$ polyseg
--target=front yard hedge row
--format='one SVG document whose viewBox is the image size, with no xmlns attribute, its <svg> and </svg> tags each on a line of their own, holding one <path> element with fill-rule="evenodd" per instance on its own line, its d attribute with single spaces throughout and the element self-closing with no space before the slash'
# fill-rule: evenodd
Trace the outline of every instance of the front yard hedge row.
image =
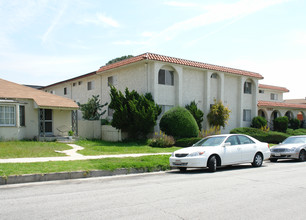
<svg viewBox="0 0 306 220">
<path fill-rule="evenodd" d="M 191 138 L 184 138 L 176 140 L 175 145 L 175 146 L 180 147 L 187 147 L 191 146 L 202 139 L 202 137 L 195 137 Z"/>
<path fill-rule="evenodd" d="M 288 134 L 280 132 L 272 131 L 265 132 L 260 129 L 245 127 L 241 127 L 243 128 L 236 128 L 230 131 L 231 134 L 245 134 L 255 138 L 260 141 L 270 143 L 279 144 L 279 143 L 284 141 L 287 137 L 292 136 Z"/>
</svg>

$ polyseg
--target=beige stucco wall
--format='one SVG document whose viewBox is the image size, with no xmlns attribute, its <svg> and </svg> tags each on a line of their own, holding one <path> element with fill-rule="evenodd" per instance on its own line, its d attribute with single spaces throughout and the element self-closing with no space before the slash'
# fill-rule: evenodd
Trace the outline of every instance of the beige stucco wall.
<svg viewBox="0 0 306 220">
<path fill-rule="evenodd" d="M 184 106 L 194 100 L 198 103 L 198 107 L 204 112 L 204 117 L 203 128 L 208 129 L 206 117 L 209 111 L 210 105 L 214 103 L 214 99 L 221 100 L 225 106 L 228 106 L 231 111 L 229 123 L 222 132 L 226 133 L 235 127 L 248 126 L 251 122 L 243 122 L 243 109 L 252 109 L 252 117 L 257 115 L 258 88 L 258 79 L 254 78 L 250 78 L 238 75 L 201 69 L 181 65 L 173 64 L 157 61 L 148 60 L 104 72 L 95 76 L 88 77 L 67 83 L 64 83 L 48 89 L 54 90 L 57 95 L 63 95 L 64 87 L 71 88 L 68 92 L 68 98 L 84 103 L 93 95 L 100 95 L 103 104 L 110 101 L 108 81 L 108 77 L 114 76 L 114 86 L 124 93 L 125 88 L 134 89 L 143 94 L 147 92 L 151 93 L 156 103 L 160 105 L 175 106 L 179 105 Z M 174 86 L 158 85 L 158 73 L 161 68 L 174 70 Z M 251 95 L 247 94 L 243 94 L 243 85 L 246 80 L 251 80 L 254 90 Z M 95 88 L 91 91 L 87 91 L 87 81 L 94 80 Z M 211 76 L 214 72 L 218 75 L 218 79 L 212 79 Z M 80 87 L 78 81 L 84 81 Z M 75 87 L 72 86 L 73 82 L 77 84 Z"/>
<path fill-rule="evenodd" d="M 263 90 L 264 92 L 265 93 L 260 93 L 258 94 L 258 98 L 259 100 L 268 101 L 281 102 L 285 101 L 283 99 L 283 92 L 278 91 L 280 90 L 263 89 L 260 88 L 259 90 Z M 277 94 L 278 95 L 278 99 L 276 100 L 271 100 L 271 93 Z"/>
<path fill-rule="evenodd" d="M 38 136 L 39 131 L 38 122 L 38 109 L 36 108 L 33 100 L 28 100 L 23 100 L 18 100 L 17 99 L 18 103 L 9 104 L 15 106 L 16 125 L 11 127 L 5 126 L 7 127 L 0 126 L 0 138 L 3 140 L 13 140 L 28 139 L 32 139 Z M 56 129 L 64 125 L 71 129 L 71 110 L 53 110 L 53 135 L 66 135 L 68 134 L 63 134 Z M 25 126 L 20 127 L 19 118 L 19 105 L 25 105 Z"/>
<path fill-rule="evenodd" d="M 0 139 L 3 140 L 14 140 L 27 139 L 31 139 L 38 135 L 38 125 L 37 121 L 38 121 L 37 109 L 34 109 L 34 102 L 31 100 L 23 99 L 25 100 L 17 100 L 17 103 L 7 104 L 4 105 L 11 105 L 15 106 L 15 116 L 16 122 L 15 126 L 0 126 Z M 19 121 L 19 106 L 21 105 L 25 106 L 25 127 L 21 127 Z M 2 104 L 1 102 L 0 105 Z"/>
<path fill-rule="evenodd" d="M 79 137 L 83 138 L 94 139 L 101 139 L 101 133 L 102 135 L 101 126 L 101 121 L 99 120 L 92 121 L 84 120 L 79 120 L 78 123 L 78 129 Z"/>
</svg>

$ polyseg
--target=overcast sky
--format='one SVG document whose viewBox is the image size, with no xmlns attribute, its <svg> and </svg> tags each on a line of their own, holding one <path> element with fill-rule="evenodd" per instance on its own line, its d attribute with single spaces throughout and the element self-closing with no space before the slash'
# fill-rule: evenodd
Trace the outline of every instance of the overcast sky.
<svg viewBox="0 0 306 220">
<path fill-rule="evenodd" d="M 185 0 L 181 1 L 161 0 L 23 0 L 0 0 L 0 78 L 22 84 L 48 85 L 60 81 L 97 70 L 109 60 L 125 55 L 137 55 L 147 52 L 246 70 L 260 73 L 265 77 L 259 83 L 285 87 L 291 91 L 285 94 L 285 98 L 306 98 L 306 92 L 306 0 Z"/>
</svg>

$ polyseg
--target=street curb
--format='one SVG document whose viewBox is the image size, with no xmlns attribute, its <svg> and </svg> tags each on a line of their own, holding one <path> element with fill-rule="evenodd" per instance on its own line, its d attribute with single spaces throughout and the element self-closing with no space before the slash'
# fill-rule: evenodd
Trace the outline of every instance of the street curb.
<svg viewBox="0 0 306 220">
<path fill-rule="evenodd" d="M 51 173 L 43 174 L 33 174 L 17 175 L 13 175 L 5 177 L 0 177 L 0 185 L 15 184 L 23 183 L 40 182 L 47 181 L 64 180 L 75 179 L 88 178 L 95 177 L 112 176 L 119 175 L 136 174 L 150 172 L 155 172 L 162 171 L 162 169 L 158 169 L 150 170 L 146 168 L 137 169 L 135 168 L 127 169 L 123 168 L 121 169 L 117 169 L 113 171 L 105 170 L 80 171 L 66 172 Z"/>
</svg>

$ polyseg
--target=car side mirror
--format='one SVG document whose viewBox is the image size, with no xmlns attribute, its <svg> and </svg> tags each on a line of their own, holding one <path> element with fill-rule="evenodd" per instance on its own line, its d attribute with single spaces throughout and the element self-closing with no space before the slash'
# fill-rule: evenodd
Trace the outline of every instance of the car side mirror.
<svg viewBox="0 0 306 220">
<path fill-rule="evenodd" d="M 231 146 L 231 143 L 229 142 L 225 142 L 227 143 L 224 143 L 223 147 L 224 145 L 224 147 Z"/>
</svg>

